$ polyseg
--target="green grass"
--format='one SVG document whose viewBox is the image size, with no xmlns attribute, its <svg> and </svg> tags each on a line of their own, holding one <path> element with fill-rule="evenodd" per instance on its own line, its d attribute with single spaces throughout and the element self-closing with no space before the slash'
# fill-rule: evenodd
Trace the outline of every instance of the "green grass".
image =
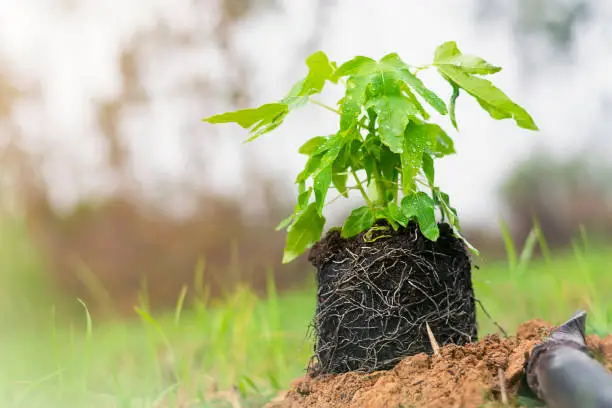
<svg viewBox="0 0 612 408">
<path fill-rule="evenodd" d="M 239 399 L 241 407 L 260 406 L 278 390 L 287 387 L 292 378 L 302 375 L 312 351 L 312 342 L 308 335 L 308 328 L 314 309 L 314 288 L 278 295 L 271 280 L 266 298 L 259 298 L 246 288 L 241 288 L 223 301 L 208 307 L 199 302 L 184 302 L 184 294 L 177 293 L 177 307 L 162 314 L 150 314 L 144 304 L 136 309 L 132 320 L 100 322 L 90 317 L 85 304 L 75 299 L 69 300 L 80 310 L 81 318 L 70 323 L 56 317 L 52 299 L 46 295 L 34 251 L 19 232 L 5 230 L 0 236 L 0 266 L 2 270 L 2 334 L 0 338 L 0 406 L 30 408 L 47 407 L 114 407 L 121 408 L 178 407 L 188 401 L 193 403 L 190 407 L 231 407 L 231 399 Z M 591 331 L 608 332 L 612 329 L 612 305 L 607 300 L 612 292 L 612 252 L 587 246 L 581 241 L 571 252 L 554 253 L 548 258 L 531 262 L 525 253 L 511 256 L 511 261 L 489 264 L 473 272 L 477 295 L 494 319 L 510 332 L 525 319 L 540 318 L 558 323 L 568 319 L 577 308 L 587 308 Z M 495 325 L 479 310 L 481 334 L 495 331 Z"/>
</svg>

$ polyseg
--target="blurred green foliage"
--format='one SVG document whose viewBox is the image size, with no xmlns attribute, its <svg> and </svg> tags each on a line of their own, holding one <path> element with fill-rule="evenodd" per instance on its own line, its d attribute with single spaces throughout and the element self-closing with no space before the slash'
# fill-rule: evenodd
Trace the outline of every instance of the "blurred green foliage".
<svg viewBox="0 0 612 408">
<path fill-rule="evenodd" d="M 609 240 L 612 236 L 612 171 L 612 167 L 600 160 L 591 160 L 592 156 L 583 153 L 567 159 L 559 159 L 537 151 L 526 160 L 518 165 L 505 181 L 501 189 L 501 197 L 510 214 L 510 228 L 516 235 L 519 240 L 525 240 L 530 231 L 535 217 L 539 223 L 548 244 L 552 247 L 568 246 L 583 228 L 601 240 Z"/>
</svg>

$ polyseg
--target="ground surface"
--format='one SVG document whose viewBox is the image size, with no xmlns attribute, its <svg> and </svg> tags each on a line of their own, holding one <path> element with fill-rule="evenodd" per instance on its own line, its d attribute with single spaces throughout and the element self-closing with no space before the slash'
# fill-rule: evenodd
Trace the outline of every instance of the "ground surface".
<svg viewBox="0 0 612 408">
<path fill-rule="evenodd" d="M 506 395 L 513 406 L 521 406 L 519 392 L 523 377 L 522 370 L 526 355 L 549 331 L 551 326 L 540 320 L 532 320 L 519 326 L 516 336 L 501 338 L 496 334 L 487 336 L 479 342 L 462 347 L 451 345 L 442 348 L 439 356 L 418 355 L 404 359 L 393 370 L 364 374 L 355 373 L 313 378 L 307 376 L 295 382 L 290 390 L 276 401 L 269 404 L 268 408 L 375 408 L 400 407 L 444 408 L 448 407 L 465 408 L 478 407 L 501 400 L 501 384 L 503 380 Z M 590 336 L 589 345 L 595 353 L 612 363 L 612 336 L 604 337 Z"/>
<path fill-rule="evenodd" d="M 67 300 L 80 310 L 76 318 L 67 319 L 53 306 L 57 300 L 49 297 L 49 286 L 44 280 L 44 271 L 22 232 L 0 229 L 0 362 L 0 406 L 10 408 L 82 408 L 259 407 L 288 387 L 292 380 L 301 376 L 312 352 L 312 341 L 307 336 L 307 328 L 314 311 L 314 291 L 312 287 L 296 292 L 277 295 L 272 284 L 267 297 L 261 299 L 244 288 L 229 294 L 224 301 L 205 307 L 199 302 L 190 302 L 164 314 L 146 315 L 146 293 L 140 306 L 144 311 L 129 321 L 101 321 L 93 317 L 89 330 L 84 308 L 74 299 Z M 612 333 L 612 303 L 608 301 L 612 288 L 612 252 L 581 243 L 567 253 L 553 253 L 550 262 L 543 259 L 527 265 L 514 258 L 509 268 L 507 262 L 490 264 L 479 261 L 481 269 L 474 271 L 475 292 L 490 313 L 509 332 L 514 332 L 520 322 L 538 317 L 554 323 L 564 322 L 578 307 L 589 311 L 588 328 L 589 332 Z M 496 326 L 479 310 L 478 318 L 481 333 L 495 333 Z"/>
</svg>

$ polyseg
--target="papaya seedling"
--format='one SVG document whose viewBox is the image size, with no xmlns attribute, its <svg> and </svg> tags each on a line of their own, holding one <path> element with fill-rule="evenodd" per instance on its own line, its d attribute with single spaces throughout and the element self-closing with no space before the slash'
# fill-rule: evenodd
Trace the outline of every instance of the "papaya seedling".
<svg viewBox="0 0 612 408">
<path fill-rule="evenodd" d="M 334 134 L 313 137 L 299 148 L 299 153 L 308 156 L 304 169 L 297 176 L 298 195 L 294 210 L 277 228 L 288 230 L 283 262 L 290 262 L 310 248 L 309 260 L 317 269 L 318 297 L 314 326 L 317 337 L 313 367 L 315 372 L 369 371 L 391 367 L 404 356 L 431 350 L 425 328 L 428 323 L 441 345 L 448 343 L 465 344 L 477 336 L 469 250 L 476 251 L 461 235 L 459 217 L 447 194 L 435 183 L 435 161 L 455 153 L 454 141 L 443 128 L 432 120 L 432 113 L 450 119 L 450 124 L 458 130 L 455 106 L 460 94 L 469 94 L 494 120 L 513 119 L 520 128 L 538 130 L 530 114 L 485 78 L 502 70 L 480 57 L 461 53 L 455 42 L 449 41 L 436 48 L 432 64 L 416 66 L 404 62 L 396 52 L 377 60 L 361 55 L 339 65 L 320 50 L 307 58 L 308 73 L 282 100 L 254 108 L 219 114 L 203 120 L 209 123 L 236 123 L 250 132 L 249 142 L 279 127 L 290 112 L 308 103 L 314 103 L 338 115 L 338 130 Z M 323 212 L 330 190 L 336 190 L 340 197 L 348 198 L 348 191 L 357 190 L 365 203 L 351 212 L 340 229 L 331 229 L 322 239 L 325 222 Z M 419 72 L 435 69 L 450 86 L 449 104 L 422 82 Z M 335 108 L 312 98 L 329 84 L 343 86 L 346 90 Z"/>
</svg>

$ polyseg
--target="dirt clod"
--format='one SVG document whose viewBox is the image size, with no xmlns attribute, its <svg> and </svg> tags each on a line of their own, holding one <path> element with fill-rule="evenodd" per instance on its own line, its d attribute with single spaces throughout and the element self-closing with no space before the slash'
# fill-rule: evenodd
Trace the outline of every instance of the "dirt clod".
<svg viewBox="0 0 612 408">
<path fill-rule="evenodd" d="M 267 408 L 364 408 L 409 407 L 440 408 L 445 407 L 470 408 L 501 400 L 499 368 L 503 373 L 510 404 L 515 403 L 523 375 L 523 367 L 526 357 L 534 346 L 553 328 L 541 320 L 533 320 L 522 324 L 518 329 L 516 336 L 505 338 L 492 334 L 477 342 L 463 346 L 449 345 L 442 347 L 440 356 L 430 356 L 424 353 L 405 358 L 390 371 L 379 371 L 369 374 L 352 372 L 344 374 L 315 377 L 308 375 L 300 379 L 281 401 L 269 404 Z M 596 336 L 588 336 L 589 347 L 605 361 L 612 362 L 612 336 L 601 339 Z"/>
</svg>

